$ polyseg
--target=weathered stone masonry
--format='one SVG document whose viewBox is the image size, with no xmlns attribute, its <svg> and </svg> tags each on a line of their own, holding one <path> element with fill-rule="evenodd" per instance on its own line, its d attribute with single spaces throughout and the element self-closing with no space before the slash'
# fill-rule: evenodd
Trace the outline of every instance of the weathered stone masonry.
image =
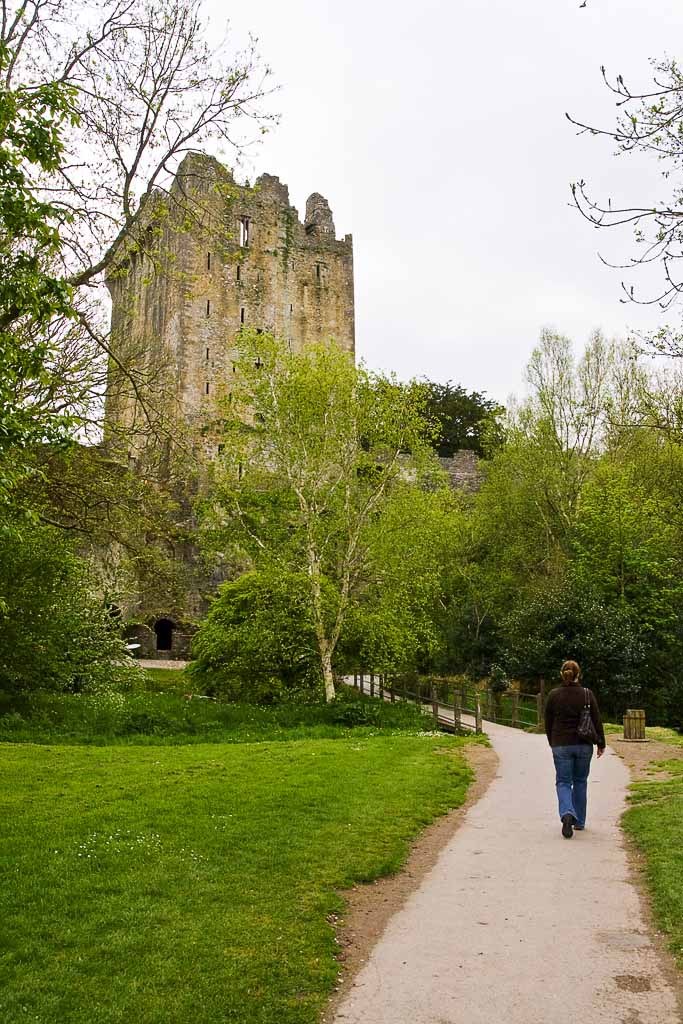
<svg viewBox="0 0 683 1024">
<path fill-rule="evenodd" d="M 148 376 L 150 393 L 157 393 L 167 415 L 178 417 L 194 427 L 206 416 L 218 387 L 229 378 L 235 353 L 235 339 L 242 326 L 270 332 L 297 350 L 331 337 L 347 351 L 354 352 L 353 252 L 351 235 L 337 241 L 333 217 L 326 199 L 316 192 L 308 198 L 304 223 L 289 201 L 288 187 L 270 174 L 261 175 L 253 189 L 236 185 L 230 172 L 212 157 L 192 153 L 183 160 L 172 187 L 166 215 L 154 222 L 156 260 L 137 253 L 122 261 L 108 281 L 112 302 L 112 346 L 123 363 L 136 366 Z M 141 407 L 114 366 L 107 397 L 106 419 L 111 429 L 118 424 L 140 438 L 131 445 L 133 456 L 144 446 L 145 422 Z"/>
</svg>

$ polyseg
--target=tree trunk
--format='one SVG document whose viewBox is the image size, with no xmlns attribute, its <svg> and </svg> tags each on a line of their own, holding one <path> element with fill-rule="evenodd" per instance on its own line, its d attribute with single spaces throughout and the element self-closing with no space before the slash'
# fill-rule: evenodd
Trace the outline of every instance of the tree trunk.
<svg viewBox="0 0 683 1024">
<path fill-rule="evenodd" d="M 336 641 L 335 637 L 327 639 L 322 604 L 322 595 L 319 562 L 318 554 L 309 533 L 308 544 L 308 557 L 313 615 L 323 677 L 326 702 L 329 703 L 334 700 L 336 695 L 332 665 L 332 657 Z"/>
<path fill-rule="evenodd" d="M 332 665 L 331 652 L 321 650 L 321 662 L 323 674 L 326 702 L 329 703 L 335 699 L 336 695 Z"/>
</svg>

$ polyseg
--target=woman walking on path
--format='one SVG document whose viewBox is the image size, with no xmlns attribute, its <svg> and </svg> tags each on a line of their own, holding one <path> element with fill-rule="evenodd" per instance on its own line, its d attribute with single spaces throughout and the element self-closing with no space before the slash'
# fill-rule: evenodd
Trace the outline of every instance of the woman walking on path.
<svg viewBox="0 0 683 1024">
<path fill-rule="evenodd" d="M 573 661 L 566 661 L 561 668 L 562 685 L 552 690 L 548 696 L 545 712 L 545 731 L 552 750 L 556 773 L 556 783 L 563 838 L 572 838 L 574 829 L 583 830 L 585 826 L 587 799 L 587 784 L 593 750 L 592 742 L 581 737 L 577 731 L 584 706 L 590 705 L 590 714 L 597 736 L 597 756 L 601 758 L 605 748 L 605 737 L 597 702 L 592 692 L 581 685 L 579 665 Z"/>
</svg>

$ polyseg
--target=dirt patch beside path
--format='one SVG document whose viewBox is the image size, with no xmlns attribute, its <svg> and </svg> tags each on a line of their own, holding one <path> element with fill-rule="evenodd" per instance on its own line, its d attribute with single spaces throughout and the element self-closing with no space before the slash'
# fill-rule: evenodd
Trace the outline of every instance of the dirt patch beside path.
<svg viewBox="0 0 683 1024">
<path fill-rule="evenodd" d="M 610 746 L 625 763 L 629 767 L 633 782 L 664 780 L 669 776 L 667 772 L 656 767 L 652 762 L 679 759 L 683 759 L 683 747 L 656 740 L 644 742 L 626 742 L 615 734 L 609 734 L 605 737 Z"/>
<path fill-rule="evenodd" d="M 340 949 L 338 956 L 342 969 L 339 985 L 321 1018 L 321 1022 L 332 1021 L 336 1011 L 389 921 L 416 889 L 437 861 L 439 854 L 460 826 L 468 809 L 481 798 L 496 774 L 499 759 L 492 748 L 476 744 L 464 746 L 463 752 L 475 775 L 462 806 L 439 818 L 422 832 L 413 845 L 406 864 L 400 872 L 366 885 L 359 885 L 343 893 L 348 909 L 338 923 L 337 938 Z"/>
</svg>

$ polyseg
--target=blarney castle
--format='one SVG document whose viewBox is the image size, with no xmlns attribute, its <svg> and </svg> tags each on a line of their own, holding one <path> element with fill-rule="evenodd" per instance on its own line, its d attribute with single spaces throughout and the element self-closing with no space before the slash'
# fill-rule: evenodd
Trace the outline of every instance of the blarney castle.
<svg viewBox="0 0 683 1024">
<path fill-rule="evenodd" d="M 118 453 L 133 466 L 149 466 L 151 438 L 161 479 L 170 456 L 170 441 L 160 442 L 152 420 L 188 427 L 187 436 L 200 437 L 218 389 L 232 371 L 238 334 L 243 327 L 266 331 L 287 342 L 294 352 L 330 337 L 354 355 L 354 284 L 352 236 L 337 239 L 332 213 L 326 199 L 317 192 L 308 197 L 303 223 L 290 203 L 288 189 L 275 175 L 263 174 L 252 188 L 236 184 L 230 171 L 214 158 L 193 152 L 182 161 L 168 196 L 151 204 L 150 214 L 142 219 L 142 237 L 119 261 L 107 280 L 112 302 L 111 368 L 105 407 L 105 436 L 125 438 L 126 451 Z M 179 658 L 187 654 L 192 621 L 205 611 L 207 597 L 221 579 L 211 577 L 190 592 L 184 610 L 147 608 L 142 598 L 134 612 L 139 624 L 132 633 L 145 656 Z M 477 486 L 478 474 L 474 453 L 465 450 L 442 462 L 454 487 L 467 490 Z M 141 384 L 134 388 L 120 367 L 133 367 Z M 192 550 L 175 550 L 175 558 L 192 565 Z M 211 439 L 204 435 L 201 458 L 212 457 Z"/>
<path fill-rule="evenodd" d="M 354 294 L 352 237 L 337 239 L 332 213 L 325 197 L 315 192 L 308 198 L 303 223 L 289 199 L 288 188 L 275 176 L 263 173 L 253 188 L 237 185 L 230 171 L 214 158 L 193 152 L 182 161 L 168 196 L 163 201 L 164 216 L 157 216 L 153 198 L 151 214 L 143 220 L 143 240 L 117 263 L 107 282 L 112 302 L 112 360 L 105 410 L 105 436 L 126 438 L 128 464 L 135 466 L 149 458 L 150 418 L 186 425 L 198 437 L 217 389 L 232 369 L 238 332 L 245 326 L 272 333 L 298 351 L 323 339 L 333 338 L 346 350 L 354 354 Z M 176 611 L 146 616 L 143 606 L 137 616 L 148 623 L 135 631 L 145 656 L 180 657 L 187 651 L 189 628 Z M 189 597 L 188 620 L 203 610 L 201 594 Z M 119 367 L 133 367 L 143 384 L 134 388 Z M 164 451 L 156 453 L 163 470 Z M 202 454 L 211 456 L 210 441 Z"/>
</svg>

